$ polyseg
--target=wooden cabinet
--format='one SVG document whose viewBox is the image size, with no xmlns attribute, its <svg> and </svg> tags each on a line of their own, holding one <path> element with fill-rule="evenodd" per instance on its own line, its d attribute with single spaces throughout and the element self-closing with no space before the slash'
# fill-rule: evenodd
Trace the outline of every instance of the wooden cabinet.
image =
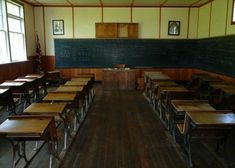
<svg viewBox="0 0 235 168">
<path fill-rule="evenodd" d="M 96 38 L 138 38 L 138 23 L 96 23 Z"/>
</svg>

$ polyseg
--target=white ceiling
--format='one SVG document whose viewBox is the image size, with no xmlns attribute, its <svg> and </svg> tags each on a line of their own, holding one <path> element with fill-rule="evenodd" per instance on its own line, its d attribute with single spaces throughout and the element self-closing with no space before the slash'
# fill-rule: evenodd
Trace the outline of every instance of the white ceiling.
<svg viewBox="0 0 235 168">
<path fill-rule="evenodd" d="M 188 6 L 194 7 L 198 7 L 214 0 L 21 0 L 21 1 L 30 3 L 31 4 L 37 6 L 100 6 L 109 7 L 113 6 L 118 7 L 126 7 L 130 6 L 135 7 L 157 7 L 161 6 L 176 7 L 190 7 Z"/>
</svg>

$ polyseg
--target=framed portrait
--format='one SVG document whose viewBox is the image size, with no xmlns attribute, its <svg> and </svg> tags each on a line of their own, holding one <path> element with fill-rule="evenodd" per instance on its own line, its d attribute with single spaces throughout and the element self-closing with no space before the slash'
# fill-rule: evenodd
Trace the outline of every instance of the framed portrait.
<svg viewBox="0 0 235 168">
<path fill-rule="evenodd" d="M 176 35 L 176 36 L 180 35 L 180 21 L 169 21 L 168 26 L 168 35 Z"/>
<path fill-rule="evenodd" d="M 52 20 L 53 31 L 53 35 L 64 35 L 64 20 Z"/>
</svg>

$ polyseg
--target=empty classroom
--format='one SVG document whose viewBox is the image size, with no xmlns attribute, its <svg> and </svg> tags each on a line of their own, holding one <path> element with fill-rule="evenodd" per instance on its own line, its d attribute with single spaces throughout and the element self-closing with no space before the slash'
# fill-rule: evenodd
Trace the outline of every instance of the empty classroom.
<svg viewBox="0 0 235 168">
<path fill-rule="evenodd" d="M 235 8 L 235 0 L 0 0 L 0 168 L 39 168 L 43 167 L 54 168 L 209 168 L 235 168 Z"/>
</svg>

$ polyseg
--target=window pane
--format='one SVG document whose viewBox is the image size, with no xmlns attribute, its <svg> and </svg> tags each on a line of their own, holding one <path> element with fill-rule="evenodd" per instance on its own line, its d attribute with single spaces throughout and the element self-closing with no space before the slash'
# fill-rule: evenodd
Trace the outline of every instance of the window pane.
<svg viewBox="0 0 235 168">
<path fill-rule="evenodd" d="M 8 57 L 7 47 L 8 49 L 7 44 L 6 33 L 4 31 L 0 31 L 0 39 L 1 43 L 0 48 L 0 63 L 6 63 L 10 62 L 9 55 Z"/>
<path fill-rule="evenodd" d="M 21 21 L 16 19 L 10 18 L 8 18 L 9 31 L 17 32 L 21 32 Z"/>
<path fill-rule="evenodd" d="M 19 61 L 26 60 L 25 50 L 24 43 L 24 35 L 22 34 L 14 33 L 10 32 L 10 39 L 11 53 L 12 61 Z"/>
<path fill-rule="evenodd" d="M 7 2 L 7 12 L 10 14 L 20 17 L 21 16 L 20 13 L 20 6 Z"/>
<path fill-rule="evenodd" d="M 233 22 L 235 22 L 235 1 L 233 4 Z"/>
</svg>

